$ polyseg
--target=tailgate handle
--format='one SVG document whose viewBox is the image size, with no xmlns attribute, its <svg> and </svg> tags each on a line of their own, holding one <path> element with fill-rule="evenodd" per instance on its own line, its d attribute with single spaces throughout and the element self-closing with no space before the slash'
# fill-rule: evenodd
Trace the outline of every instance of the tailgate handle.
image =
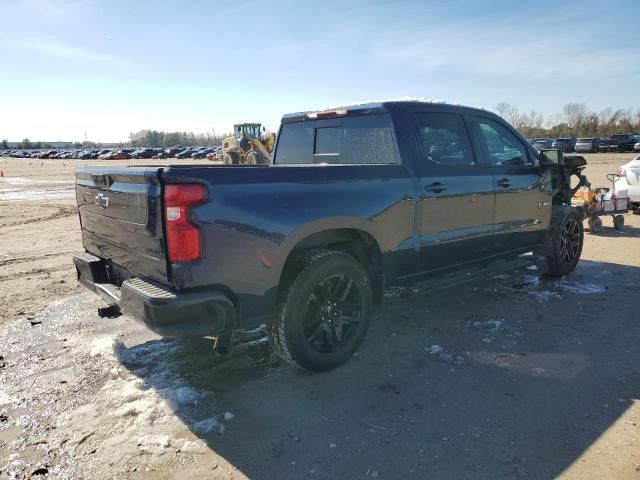
<svg viewBox="0 0 640 480">
<path fill-rule="evenodd" d="M 425 186 L 425 191 L 428 192 L 439 193 L 447 189 L 446 185 L 440 182 L 436 182 Z"/>
<path fill-rule="evenodd" d="M 496 182 L 497 185 L 504 188 L 507 188 L 511 186 L 509 179 L 505 178 L 502 179 Z"/>
</svg>

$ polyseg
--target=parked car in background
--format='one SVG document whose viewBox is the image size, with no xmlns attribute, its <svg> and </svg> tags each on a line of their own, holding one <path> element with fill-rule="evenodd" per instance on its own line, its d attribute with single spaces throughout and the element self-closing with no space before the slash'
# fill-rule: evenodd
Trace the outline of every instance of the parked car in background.
<svg viewBox="0 0 640 480">
<path fill-rule="evenodd" d="M 603 138 L 600 147 L 600 151 L 609 152 L 630 152 L 634 151 L 634 147 L 638 140 L 636 135 L 630 134 L 617 134 L 606 138 Z"/>
<path fill-rule="evenodd" d="M 53 158 L 53 156 L 55 156 L 57 152 L 54 150 L 48 150 L 50 151 L 45 151 L 41 152 L 38 154 L 38 158 L 44 159 Z"/>
<path fill-rule="evenodd" d="M 181 151 L 182 151 L 182 148 L 174 147 L 169 148 L 165 149 L 165 153 L 167 156 L 167 158 L 171 158 L 175 157 L 175 155 Z"/>
<path fill-rule="evenodd" d="M 636 152 L 640 152 L 640 138 L 638 138 L 638 142 L 634 144 L 634 151 Z"/>
<path fill-rule="evenodd" d="M 193 154 L 193 150 L 192 148 L 188 148 L 176 154 L 175 157 L 176 158 L 180 159 L 191 158 L 192 152 Z"/>
<path fill-rule="evenodd" d="M 619 177 L 615 182 L 615 191 L 628 190 L 629 202 L 637 208 L 640 208 L 640 155 L 629 162 L 621 166 L 616 172 Z"/>
<path fill-rule="evenodd" d="M 575 152 L 576 138 L 558 138 L 552 142 L 551 148 L 560 150 L 566 153 Z"/>
<path fill-rule="evenodd" d="M 131 154 L 126 150 L 123 149 L 110 153 L 105 156 L 105 159 L 112 160 L 119 160 L 128 159 L 132 158 Z"/>
<path fill-rule="evenodd" d="M 532 139 L 532 144 L 535 149 L 539 151 L 544 149 L 548 149 L 552 148 L 552 145 L 554 140 L 550 138 L 535 138 L 537 139 Z"/>
<path fill-rule="evenodd" d="M 92 152 L 90 151 L 83 151 L 78 154 L 76 158 L 81 159 L 90 159 L 94 158 Z"/>
<path fill-rule="evenodd" d="M 140 159 L 148 159 L 153 157 L 156 153 L 155 149 L 149 148 L 141 148 L 133 151 L 131 155 L 133 158 Z"/>
<path fill-rule="evenodd" d="M 590 138 L 582 138 L 578 139 L 575 145 L 575 151 L 578 153 L 595 153 L 599 151 L 601 140 L 599 137 L 594 137 Z"/>
<path fill-rule="evenodd" d="M 213 148 L 202 148 L 192 153 L 192 158 L 202 159 L 207 157 L 207 155 L 213 152 Z"/>
</svg>

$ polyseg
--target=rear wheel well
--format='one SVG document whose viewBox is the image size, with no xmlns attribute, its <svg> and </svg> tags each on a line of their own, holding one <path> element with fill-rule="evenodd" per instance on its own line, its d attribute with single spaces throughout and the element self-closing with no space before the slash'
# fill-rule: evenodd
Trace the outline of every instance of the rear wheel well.
<svg viewBox="0 0 640 480">
<path fill-rule="evenodd" d="M 382 273 L 382 261 L 380 249 L 374 238 L 366 232 L 356 229 L 343 228 L 323 231 L 308 236 L 297 243 L 287 258 L 280 279 L 280 290 L 286 290 L 281 287 L 288 285 L 295 277 L 301 267 L 296 260 L 300 258 L 303 252 L 314 249 L 328 249 L 341 251 L 353 257 L 364 267 L 368 274 L 371 282 L 374 296 L 374 301 L 377 305 L 381 303 L 384 285 Z"/>
</svg>

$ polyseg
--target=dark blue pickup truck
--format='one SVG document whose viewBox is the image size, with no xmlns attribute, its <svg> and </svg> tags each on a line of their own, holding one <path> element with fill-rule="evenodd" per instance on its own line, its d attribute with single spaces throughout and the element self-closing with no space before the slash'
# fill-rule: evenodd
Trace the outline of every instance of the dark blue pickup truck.
<svg viewBox="0 0 640 480">
<path fill-rule="evenodd" d="M 85 251 L 74 256 L 79 282 L 108 300 L 112 311 L 124 310 L 164 337 L 213 336 L 220 350 L 228 348 L 234 330 L 266 323 L 272 346 L 284 358 L 312 371 L 333 368 L 351 357 L 365 336 L 374 306 L 380 304 L 386 286 L 420 279 L 435 289 L 521 264 L 521 255 L 532 251 L 544 275 L 560 276 L 573 271 L 581 254 L 583 235 L 581 216 L 570 205 L 570 175 L 575 174 L 583 185 L 584 160 L 567 158 L 557 151 L 538 152 L 503 119 L 485 110 L 426 102 L 387 102 L 284 115 L 272 164 L 257 166 L 160 165 L 152 167 L 83 167 L 76 170 L 76 192 Z"/>
</svg>

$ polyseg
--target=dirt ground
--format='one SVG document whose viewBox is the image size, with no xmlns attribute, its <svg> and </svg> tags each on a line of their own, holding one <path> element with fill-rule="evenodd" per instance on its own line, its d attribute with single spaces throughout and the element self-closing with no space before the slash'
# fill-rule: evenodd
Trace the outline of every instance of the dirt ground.
<svg viewBox="0 0 640 480">
<path fill-rule="evenodd" d="M 388 292 L 388 301 L 373 321 L 370 333 L 355 358 L 335 371 L 312 375 L 284 365 L 271 353 L 262 329 L 241 334 L 231 355 L 217 358 L 210 340 L 161 340 L 127 317 L 98 319 L 96 297 L 77 286 L 69 254 L 81 246 L 73 193 L 73 167 L 94 161 L 0 159 L 0 318 L 0 478 L 140 478 L 282 478 L 587 479 L 640 479 L 640 322 L 636 303 L 640 272 L 640 216 L 628 215 L 624 232 L 616 232 L 607 218 L 603 234 L 586 234 L 583 259 L 574 273 L 558 281 L 540 280 L 533 269 L 516 272 L 433 295 L 418 292 L 405 299 Z M 589 155 L 587 174 L 594 185 L 607 185 L 605 176 L 630 159 L 631 154 Z"/>
<path fill-rule="evenodd" d="M 105 161 L 95 160 L 41 160 L 0 158 L 0 170 L 5 177 L 0 176 L 0 305 L 5 306 L 0 312 L 0 324 L 16 317 L 33 317 L 54 299 L 82 291 L 75 280 L 75 270 L 70 259 L 70 253 L 82 249 L 79 224 L 73 188 L 75 166 L 90 165 L 158 164 L 158 160 Z M 207 160 L 190 160 L 189 163 L 212 164 Z"/>
</svg>

